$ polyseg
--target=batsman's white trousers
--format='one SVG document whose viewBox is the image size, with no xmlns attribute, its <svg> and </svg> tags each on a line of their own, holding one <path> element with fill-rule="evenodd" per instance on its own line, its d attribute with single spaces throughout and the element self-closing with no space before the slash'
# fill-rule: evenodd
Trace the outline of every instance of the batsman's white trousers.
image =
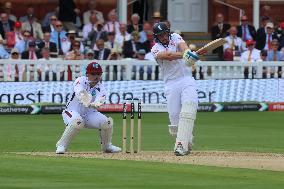
<svg viewBox="0 0 284 189">
<path fill-rule="evenodd" d="M 91 110 L 86 113 L 87 114 L 81 115 L 81 116 L 84 121 L 85 125 L 84 127 L 89 128 L 91 128 L 100 129 L 102 125 L 108 121 L 107 117 L 101 113 L 97 111 Z M 67 125 L 75 118 L 73 117 L 79 114 L 74 110 L 69 110 L 67 109 L 62 112 L 62 114 L 63 120 L 65 125 Z M 74 113 L 75 112 L 77 113 Z"/>
<path fill-rule="evenodd" d="M 197 89 L 195 80 L 191 77 L 182 77 L 184 78 L 180 78 L 173 80 L 168 81 L 165 85 L 165 94 L 167 101 L 167 108 L 171 125 L 178 125 L 179 121 L 179 117 L 181 110 L 182 105 L 186 102 L 192 102 L 196 104 L 196 109 L 198 104 L 198 100 Z"/>
</svg>

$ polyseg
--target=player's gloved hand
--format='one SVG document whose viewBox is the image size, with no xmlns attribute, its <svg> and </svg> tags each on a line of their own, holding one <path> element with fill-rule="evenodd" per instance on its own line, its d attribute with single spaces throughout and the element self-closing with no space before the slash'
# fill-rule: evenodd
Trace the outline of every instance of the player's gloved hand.
<svg viewBox="0 0 284 189">
<path fill-rule="evenodd" d="M 195 64 L 195 62 L 199 60 L 199 58 L 196 52 L 194 52 L 189 49 L 188 49 L 184 51 L 183 58 L 186 62 L 188 66 L 191 66 Z"/>
<path fill-rule="evenodd" d="M 92 97 L 91 95 L 87 93 L 88 92 L 84 90 L 80 92 L 78 97 L 79 101 L 84 105 L 82 106 L 89 107 L 91 103 Z"/>
<path fill-rule="evenodd" d="M 104 96 L 103 96 L 98 99 L 98 100 L 91 103 L 90 106 L 94 108 L 98 108 L 103 105 L 104 105 L 106 101 L 106 97 Z"/>
</svg>

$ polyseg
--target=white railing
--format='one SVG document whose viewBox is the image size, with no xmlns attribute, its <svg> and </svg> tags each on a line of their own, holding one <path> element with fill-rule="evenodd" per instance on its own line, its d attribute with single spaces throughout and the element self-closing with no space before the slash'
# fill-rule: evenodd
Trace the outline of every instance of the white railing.
<svg viewBox="0 0 284 189">
<path fill-rule="evenodd" d="M 36 61 L 26 60 L 4 60 L 0 60 L 0 81 L 15 81 L 15 77 L 20 81 L 46 81 L 75 80 L 75 78 L 85 73 L 86 66 L 90 61 L 86 60 L 80 61 L 72 61 L 60 60 L 44 61 L 40 60 Z M 253 78 L 272 78 L 284 78 L 284 62 L 277 61 L 269 62 L 254 62 L 252 63 L 248 62 L 226 61 L 202 61 L 204 62 L 199 62 L 194 66 L 196 70 L 196 79 L 220 79 Z M 123 59 L 125 60 L 113 61 L 97 61 L 102 66 L 103 70 L 102 80 L 108 80 L 161 80 L 161 72 L 155 61 L 141 61 L 133 59 Z M 18 67 L 19 72 L 16 72 L 16 67 Z M 280 67 L 283 71 L 279 71 Z"/>
<path fill-rule="evenodd" d="M 2 81 L 15 81 L 15 77 L 20 81 L 46 81 L 46 80 L 50 81 L 54 80 L 58 81 L 63 80 L 65 81 L 70 79 L 75 80 L 76 77 L 80 76 L 85 73 L 86 66 L 90 63 L 90 60 L 74 60 L 70 61 L 62 60 L 49 60 L 51 61 L 39 60 L 34 61 L 32 60 L 6 60 L 2 59 L 0 62 L 0 76 L 3 75 Z M 103 71 L 102 80 L 130 80 L 135 79 L 150 80 L 161 79 L 161 74 L 156 75 L 155 72 L 160 73 L 162 72 L 154 70 L 158 69 L 159 69 L 155 61 L 144 61 L 132 59 L 125 59 L 120 61 L 116 60 L 111 60 L 97 61 L 102 67 Z M 150 70 L 153 70 L 151 73 Z"/>
</svg>

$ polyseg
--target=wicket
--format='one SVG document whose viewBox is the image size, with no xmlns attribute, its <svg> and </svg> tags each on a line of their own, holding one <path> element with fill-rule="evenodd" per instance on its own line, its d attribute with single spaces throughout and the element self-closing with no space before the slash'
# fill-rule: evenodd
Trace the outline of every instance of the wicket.
<svg viewBox="0 0 284 189">
<path fill-rule="evenodd" d="M 138 112 L 137 127 L 137 151 L 134 150 L 134 145 L 135 139 L 134 135 L 135 125 L 135 105 L 133 100 L 130 104 L 130 144 L 130 148 L 128 152 L 127 149 L 127 103 L 123 103 L 123 111 L 122 115 L 123 119 L 122 138 L 122 144 L 123 142 L 122 148 L 122 152 L 125 153 L 129 153 L 134 154 L 132 153 L 137 153 L 141 152 L 141 135 L 142 129 L 141 120 L 142 116 L 141 109 L 141 103 L 139 100 L 138 105 L 138 109 L 137 114 Z"/>
</svg>

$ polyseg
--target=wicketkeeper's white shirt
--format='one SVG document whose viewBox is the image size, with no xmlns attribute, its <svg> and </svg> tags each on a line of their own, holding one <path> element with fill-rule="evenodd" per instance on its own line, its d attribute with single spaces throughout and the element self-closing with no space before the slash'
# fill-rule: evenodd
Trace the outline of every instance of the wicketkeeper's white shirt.
<svg viewBox="0 0 284 189">
<path fill-rule="evenodd" d="M 184 60 L 182 59 L 172 60 L 174 61 L 163 60 L 157 59 L 157 55 L 161 52 L 167 51 L 170 52 L 177 52 L 179 51 L 178 46 L 179 43 L 184 42 L 184 41 L 180 35 L 176 33 L 172 33 L 171 36 L 168 47 L 167 48 L 160 44 L 161 43 L 157 43 L 152 47 L 151 51 L 157 62 L 161 68 L 162 76 L 163 74 L 163 79 L 166 83 L 185 77 L 191 77 L 192 82 L 194 82 L 194 80 L 190 75 L 189 70 L 188 70 Z"/>
<path fill-rule="evenodd" d="M 69 101 L 68 101 L 66 109 L 71 111 L 75 111 L 79 113 L 81 116 L 88 113 L 88 111 L 93 111 L 96 109 L 92 108 L 86 108 L 78 99 L 79 94 L 82 90 L 86 90 L 87 92 L 88 93 L 92 95 L 92 100 L 91 102 L 97 101 L 101 97 L 107 94 L 105 88 L 101 82 L 97 83 L 94 87 L 91 88 L 89 84 L 88 80 L 86 76 L 81 76 L 76 79 L 73 84 L 73 92 Z"/>
</svg>

